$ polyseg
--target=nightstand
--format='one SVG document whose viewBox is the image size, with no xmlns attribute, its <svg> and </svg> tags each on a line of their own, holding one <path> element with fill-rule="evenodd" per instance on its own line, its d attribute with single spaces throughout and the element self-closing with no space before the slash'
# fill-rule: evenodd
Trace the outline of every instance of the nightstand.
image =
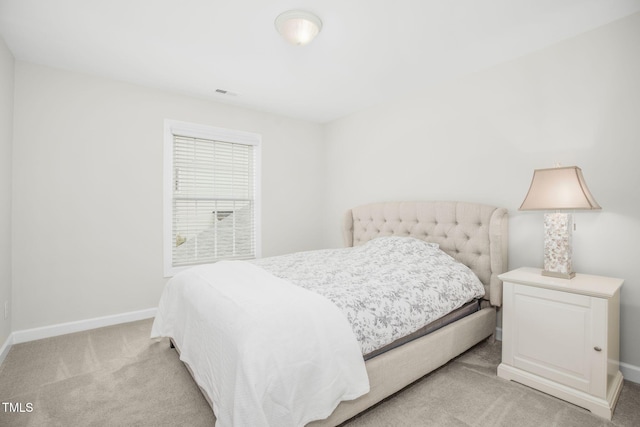
<svg viewBox="0 0 640 427">
<path fill-rule="evenodd" d="M 610 420 L 623 384 L 623 377 L 619 370 L 619 293 L 624 280 L 598 276 L 578 274 L 572 279 L 561 279 L 541 275 L 541 269 L 521 268 L 498 276 L 503 280 L 502 349 L 502 362 L 498 368 L 498 377 L 518 382 L 587 409 L 593 413 Z"/>
</svg>

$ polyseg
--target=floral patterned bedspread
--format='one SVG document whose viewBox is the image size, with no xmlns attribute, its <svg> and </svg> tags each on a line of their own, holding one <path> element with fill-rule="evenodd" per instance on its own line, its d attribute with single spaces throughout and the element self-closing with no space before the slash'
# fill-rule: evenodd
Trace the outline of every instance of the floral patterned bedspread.
<svg viewBox="0 0 640 427">
<path fill-rule="evenodd" d="M 410 237 L 379 237 L 357 247 L 303 252 L 280 256 L 260 259 L 253 262 L 276 276 L 324 296 L 338 306 L 347 317 L 365 355 L 415 331 L 470 301 L 484 295 L 484 286 L 471 270 L 439 249 L 437 244 L 429 243 Z"/>
</svg>

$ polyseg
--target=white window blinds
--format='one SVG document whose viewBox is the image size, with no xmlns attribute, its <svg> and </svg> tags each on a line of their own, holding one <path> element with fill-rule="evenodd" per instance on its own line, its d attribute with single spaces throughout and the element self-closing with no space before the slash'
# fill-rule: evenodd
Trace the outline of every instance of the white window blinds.
<svg viewBox="0 0 640 427">
<path fill-rule="evenodd" d="M 171 187 L 171 231 L 170 236 L 171 268 L 214 262 L 223 259 L 250 259 L 256 257 L 257 212 L 256 187 L 256 144 L 230 141 L 224 134 L 193 132 L 174 126 L 171 131 L 172 144 Z"/>
</svg>

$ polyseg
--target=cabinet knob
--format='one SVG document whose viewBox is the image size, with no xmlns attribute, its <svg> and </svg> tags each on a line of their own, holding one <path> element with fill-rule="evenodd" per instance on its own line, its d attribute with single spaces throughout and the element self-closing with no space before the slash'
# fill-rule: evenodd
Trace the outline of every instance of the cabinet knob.
<svg viewBox="0 0 640 427">
<path fill-rule="evenodd" d="M 594 350 L 599 352 L 603 349 L 601 347 L 597 346 L 596 347 L 595 345 Z"/>
</svg>

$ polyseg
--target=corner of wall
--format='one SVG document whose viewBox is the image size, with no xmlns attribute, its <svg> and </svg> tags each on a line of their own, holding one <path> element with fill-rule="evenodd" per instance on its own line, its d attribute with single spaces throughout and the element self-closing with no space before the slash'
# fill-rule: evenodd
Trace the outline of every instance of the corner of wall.
<svg viewBox="0 0 640 427">
<path fill-rule="evenodd" d="M 12 301 L 12 223 L 11 219 L 12 203 L 12 166 L 14 79 L 15 61 L 11 52 L 2 38 L 0 36 L 0 343 L 5 343 L 0 349 L 0 360 L 10 345 L 11 331 L 12 326 L 10 312 Z"/>
</svg>

